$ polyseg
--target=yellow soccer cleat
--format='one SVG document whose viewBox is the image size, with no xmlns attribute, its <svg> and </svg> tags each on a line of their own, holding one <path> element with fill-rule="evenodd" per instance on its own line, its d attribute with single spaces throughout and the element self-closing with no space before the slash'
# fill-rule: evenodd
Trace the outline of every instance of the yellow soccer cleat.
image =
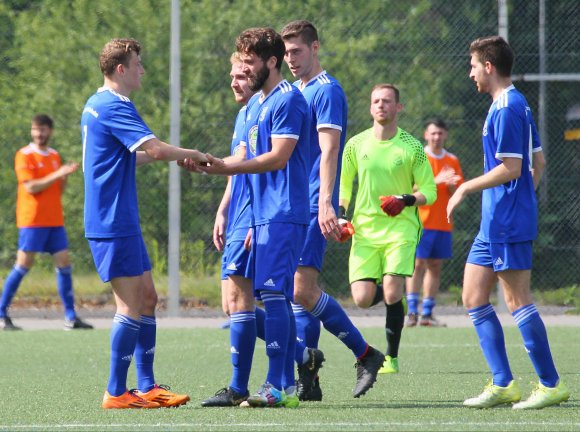
<svg viewBox="0 0 580 432">
<path fill-rule="evenodd" d="M 399 373 L 399 371 L 398 358 L 394 358 L 388 355 L 386 355 L 382 366 L 377 373 L 382 374 L 390 374 Z"/>
<path fill-rule="evenodd" d="M 476 397 L 465 400 L 463 404 L 465 406 L 475 408 L 490 408 L 499 405 L 519 402 L 521 399 L 521 391 L 516 381 L 512 380 L 507 387 L 494 386 L 492 380 L 490 380 L 485 387 L 482 393 Z"/>
<path fill-rule="evenodd" d="M 136 395 L 148 401 L 156 402 L 161 407 L 177 407 L 186 404 L 191 398 L 187 395 L 182 395 L 171 392 L 169 387 L 165 385 L 158 385 L 156 384 L 150 391 L 143 393 L 137 390 Z"/>
<path fill-rule="evenodd" d="M 160 404 L 152 401 L 148 401 L 136 395 L 134 390 L 128 391 L 118 396 L 112 396 L 106 390 L 103 399 L 102 408 L 107 409 L 144 409 L 161 408 Z"/>
<path fill-rule="evenodd" d="M 570 392 L 563 382 L 559 381 L 556 387 L 552 388 L 544 386 L 540 382 L 532 392 L 530 396 L 527 400 L 518 403 L 513 406 L 513 409 L 539 409 L 554 405 L 557 405 L 568 400 L 570 396 Z"/>
</svg>

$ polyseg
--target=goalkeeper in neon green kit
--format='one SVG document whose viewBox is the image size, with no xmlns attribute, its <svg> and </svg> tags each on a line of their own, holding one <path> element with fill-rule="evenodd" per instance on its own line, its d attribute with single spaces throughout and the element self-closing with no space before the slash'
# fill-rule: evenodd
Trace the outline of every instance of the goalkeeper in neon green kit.
<svg viewBox="0 0 580 432">
<path fill-rule="evenodd" d="M 422 231 L 417 206 L 431 204 L 435 201 L 437 193 L 432 170 L 420 141 L 398 127 L 396 118 L 403 107 L 399 100 L 399 91 L 393 84 L 378 84 L 372 89 L 370 111 L 373 121 L 373 127 L 351 138 L 347 143 L 343 154 L 339 201 L 340 211 L 345 214 L 351 200 L 353 181 L 357 178 L 358 188 L 352 221 L 355 231 L 349 259 L 349 281 L 354 302 L 358 307 L 367 308 L 383 300 L 386 306 L 386 326 L 387 350 L 384 364 L 379 373 L 398 373 L 398 352 L 405 315 L 403 302 L 405 278 L 413 275 L 416 249 Z"/>
</svg>

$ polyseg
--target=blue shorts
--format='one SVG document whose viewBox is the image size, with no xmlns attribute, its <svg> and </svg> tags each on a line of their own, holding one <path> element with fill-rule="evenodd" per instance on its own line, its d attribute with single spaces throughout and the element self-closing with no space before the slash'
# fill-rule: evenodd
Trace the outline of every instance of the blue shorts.
<svg viewBox="0 0 580 432">
<path fill-rule="evenodd" d="M 452 236 L 451 232 L 445 231 L 424 229 L 422 236 L 417 247 L 416 258 L 423 259 L 448 259 L 452 257 Z"/>
<path fill-rule="evenodd" d="M 311 213 L 311 219 L 307 230 L 306 237 L 299 261 L 298 266 L 305 266 L 312 267 L 321 272 L 322 269 L 323 259 L 326 249 L 327 241 L 322 234 L 318 220 L 318 213 Z"/>
<path fill-rule="evenodd" d="M 26 252 L 32 252 L 39 253 L 44 252 L 52 254 L 68 249 L 68 242 L 65 228 L 62 226 L 60 227 L 40 227 L 20 228 L 19 233 L 18 250 Z"/>
<path fill-rule="evenodd" d="M 307 225 L 287 223 L 274 223 L 255 226 L 252 242 L 253 285 L 255 298 L 261 299 L 260 291 L 268 291 L 282 294 L 292 302 L 294 293 L 294 275 L 298 265 L 299 255 L 303 248 Z"/>
<path fill-rule="evenodd" d="M 109 282 L 111 279 L 119 277 L 133 277 L 142 275 L 146 271 L 151 270 L 151 263 L 141 234 L 140 235 L 126 237 L 95 239 L 88 239 L 89 244 L 97 271 L 103 282 Z"/>
<path fill-rule="evenodd" d="M 512 243 L 487 243 L 476 237 L 467 258 L 467 263 L 493 268 L 494 273 L 507 270 L 531 270 L 532 266 L 532 241 Z"/>
<path fill-rule="evenodd" d="M 222 280 L 226 280 L 230 276 L 241 276 L 250 279 L 252 278 L 251 269 L 250 251 L 246 250 L 244 247 L 244 241 L 232 241 L 226 245 L 222 256 L 221 277 Z"/>
</svg>

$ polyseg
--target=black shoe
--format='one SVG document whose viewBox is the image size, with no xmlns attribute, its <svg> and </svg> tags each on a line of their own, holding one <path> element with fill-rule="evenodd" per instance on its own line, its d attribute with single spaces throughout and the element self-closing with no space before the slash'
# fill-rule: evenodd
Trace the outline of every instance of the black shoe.
<svg viewBox="0 0 580 432">
<path fill-rule="evenodd" d="M 379 369 L 382 367 L 385 357 L 381 352 L 371 346 L 369 346 L 367 354 L 361 359 L 357 360 L 355 367 L 357 371 L 357 379 L 355 388 L 353 391 L 353 397 L 357 398 L 366 393 L 372 387 L 376 380 Z"/>
<path fill-rule="evenodd" d="M 22 330 L 22 328 L 14 325 L 10 317 L 6 316 L 3 319 L 2 317 L 3 323 L 3 330 L 8 331 L 13 331 Z"/>
<path fill-rule="evenodd" d="M 312 348 L 308 348 L 309 357 L 306 363 L 298 366 L 297 394 L 300 401 L 307 400 L 304 396 L 312 390 L 315 379 L 318 375 L 318 372 L 325 360 L 323 352 L 317 349 Z"/>
<path fill-rule="evenodd" d="M 204 407 L 232 407 L 239 406 L 243 402 L 247 400 L 249 396 L 249 390 L 243 395 L 238 393 L 231 389 L 232 388 L 227 387 L 217 391 L 214 396 L 203 401 L 202 401 L 201 405 Z"/>
<path fill-rule="evenodd" d="M 322 396 L 323 396 L 321 388 L 320 389 L 319 377 L 316 377 L 313 383 L 313 385 L 310 391 L 305 393 L 302 400 L 305 401 L 322 401 Z"/>
<path fill-rule="evenodd" d="M 87 329 L 93 329 L 92 325 L 85 322 L 76 316 L 74 320 L 65 320 L 64 329 L 65 330 Z"/>
</svg>

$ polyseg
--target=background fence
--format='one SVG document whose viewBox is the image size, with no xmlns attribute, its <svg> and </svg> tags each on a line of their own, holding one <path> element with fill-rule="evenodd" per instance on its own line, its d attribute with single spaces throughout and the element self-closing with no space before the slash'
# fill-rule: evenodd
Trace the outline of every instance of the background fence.
<svg viewBox="0 0 580 432">
<path fill-rule="evenodd" d="M 421 139 L 424 120 L 435 115 L 443 117 L 451 126 L 448 149 L 459 157 L 467 179 L 482 173 L 481 130 L 491 99 L 478 93 L 469 78 L 468 44 L 476 37 L 498 34 L 498 2 L 490 0 L 331 1 L 311 0 L 302 2 L 185 0 L 181 1 L 181 39 L 182 83 L 181 145 L 221 155 L 227 154 L 236 110 L 229 86 L 229 58 L 236 35 L 246 27 L 269 26 L 279 29 L 290 20 L 308 18 L 318 27 L 321 39 L 321 64 L 341 81 L 349 101 L 348 138 L 370 126 L 369 95 L 375 82 L 392 82 L 399 86 L 405 107 L 399 125 Z M 143 117 L 161 139 L 169 140 L 169 51 L 170 1 L 153 0 L 124 1 L 112 0 L 10 0 L 0 3 L 0 129 L 3 144 L 0 148 L 0 262 L 3 275 L 12 267 L 17 239 L 14 210 L 16 184 L 13 168 L 14 152 L 29 141 L 30 119 L 35 112 L 48 112 L 56 121 L 53 145 L 66 159 L 81 161 L 79 122 L 84 101 L 103 83 L 97 63 L 99 50 L 112 37 L 134 37 L 142 41 L 145 73 L 142 90 L 131 96 Z M 545 1 L 545 11 L 538 0 L 511 0 L 507 2 L 509 40 L 516 52 L 515 85 L 526 95 L 537 121 L 539 104 L 544 107 L 543 143 L 548 164 L 540 191 L 540 235 L 535 245 L 533 287 L 547 289 L 579 284 L 579 229 L 580 141 L 577 134 L 564 141 L 565 131 L 579 128 L 580 81 L 572 75 L 580 73 L 580 17 L 577 0 Z M 181 273 L 218 281 L 220 255 L 215 251 L 211 239 L 213 219 L 225 185 L 225 179 L 181 173 L 182 199 L 180 267 Z M 154 164 L 138 169 L 140 208 L 143 229 L 156 272 L 166 272 L 168 217 L 168 165 Z M 444 267 L 442 289 L 461 284 L 465 258 L 479 223 L 480 195 L 472 195 L 455 214 L 454 257 Z M 95 271 L 82 230 L 82 175 L 71 176 L 65 200 L 67 228 L 77 273 Z M 347 265 L 348 245 L 330 243 L 321 282 L 333 294 L 348 295 Z M 530 81 L 530 74 L 549 74 L 548 81 Z M 541 25 L 540 12 L 545 12 L 545 25 Z"/>
</svg>

